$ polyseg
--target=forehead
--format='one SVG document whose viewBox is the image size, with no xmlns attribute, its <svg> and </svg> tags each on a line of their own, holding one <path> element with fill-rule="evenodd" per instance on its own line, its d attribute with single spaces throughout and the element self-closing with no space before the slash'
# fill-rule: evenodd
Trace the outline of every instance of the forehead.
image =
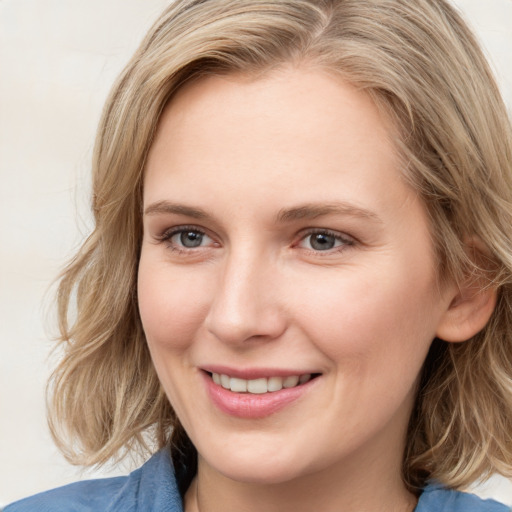
<svg viewBox="0 0 512 512">
<path fill-rule="evenodd" d="M 166 193 L 181 201 L 187 199 L 206 205 L 213 199 L 212 194 L 229 190 L 238 195 L 240 209 L 245 197 L 253 199 L 258 192 L 262 201 L 269 205 L 272 197 L 277 204 L 309 202 L 313 199 L 326 202 L 340 201 L 380 203 L 384 197 L 388 207 L 394 200 L 400 204 L 404 202 L 404 193 L 413 194 L 402 182 L 399 157 L 392 141 L 393 133 L 390 121 L 382 115 L 369 96 L 339 78 L 322 71 L 288 67 L 267 74 L 256 79 L 238 75 L 205 77 L 183 87 L 164 110 L 155 139 L 148 157 L 144 190 L 144 203 L 165 199 Z M 370 182 L 373 189 L 366 197 L 361 190 Z"/>
<path fill-rule="evenodd" d="M 230 135 L 226 128 L 233 127 L 232 135 L 251 135 L 254 143 L 259 142 L 259 133 L 265 136 L 264 142 L 267 146 L 266 134 L 283 135 L 293 132 L 293 136 L 312 141 L 316 134 L 326 136 L 335 131 L 342 138 L 341 128 L 354 134 L 353 128 L 366 124 L 378 138 L 373 140 L 376 150 L 382 141 L 386 144 L 391 141 L 394 128 L 390 120 L 378 109 L 369 96 L 334 74 L 318 68 L 287 65 L 263 74 L 245 74 L 215 75 L 198 78 L 180 88 L 164 110 L 160 123 L 160 133 L 163 123 L 170 130 L 181 133 L 189 127 L 199 136 L 205 133 L 198 131 L 200 127 L 210 128 L 217 121 L 224 124 L 222 136 Z"/>
</svg>

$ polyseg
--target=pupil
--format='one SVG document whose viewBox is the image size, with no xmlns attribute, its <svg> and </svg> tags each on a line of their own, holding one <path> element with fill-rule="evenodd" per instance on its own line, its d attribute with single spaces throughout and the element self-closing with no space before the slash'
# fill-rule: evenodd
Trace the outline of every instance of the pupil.
<svg viewBox="0 0 512 512">
<path fill-rule="evenodd" d="M 197 247 L 201 244 L 203 236 L 201 233 L 196 232 L 192 231 L 182 232 L 180 236 L 180 240 L 183 246 L 190 248 Z"/>
<path fill-rule="evenodd" d="M 316 250 L 328 250 L 334 247 L 335 243 L 335 238 L 330 235 L 319 233 L 317 234 L 311 235 L 311 247 Z"/>
</svg>

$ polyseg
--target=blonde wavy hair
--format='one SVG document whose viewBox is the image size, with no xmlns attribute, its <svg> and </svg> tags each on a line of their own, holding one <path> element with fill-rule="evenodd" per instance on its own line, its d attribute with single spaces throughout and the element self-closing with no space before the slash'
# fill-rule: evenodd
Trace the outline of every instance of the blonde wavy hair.
<svg viewBox="0 0 512 512">
<path fill-rule="evenodd" d="M 153 450 L 173 443 L 192 449 L 159 383 L 150 358 L 138 312 L 136 278 L 142 234 L 141 203 L 145 161 L 162 111 L 181 85 L 207 74 L 260 73 L 287 63 L 309 63 L 336 74 L 367 93 L 394 123 L 405 176 L 423 200 L 431 218 L 432 236 L 439 263 L 439 274 L 460 280 L 472 273 L 498 289 L 498 303 L 488 325 L 470 341 L 457 344 L 434 340 L 424 368 L 409 428 L 403 462 L 403 479 L 409 489 L 418 490 L 432 477 L 450 487 L 461 487 L 494 471 L 510 474 L 512 458 L 512 138 L 510 122 L 491 71 L 473 35 L 457 12 L 444 0 L 175 0 L 158 19 L 114 86 L 100 121 L 93 159 L 93 196 L 94 230 L 61 276 L 58 301 L 63 356 L 49 383 L 50 428 L 58 445 L 73 463 L 93 465 L 137 449 Z M 488 262 L 469 257 L 464 241 L 476 236 L 488 251 Z"/>
</svg>

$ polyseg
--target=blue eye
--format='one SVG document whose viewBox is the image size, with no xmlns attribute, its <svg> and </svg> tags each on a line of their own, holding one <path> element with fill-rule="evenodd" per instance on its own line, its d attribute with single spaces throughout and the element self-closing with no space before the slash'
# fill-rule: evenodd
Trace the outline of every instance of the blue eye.
<svg viewBox="0 0 512 512">
<path fill-rule="evenodd" d="M 173 236 L 171 240 L 178 238 L 180 245 L 188 248 L 192 248 L 200 246 L 202 242 L 204 237 L 203 233 L 195 231 L 183 231 Z"/>
<path fill-rule="evenodd" d="M 176 230 L 165 237 L 171 245 L 177 248 L 192 249 L 206 246 L 212 243 L 212 239 L 203 232 L 196 229 L 191 229 L 184 228 Z"/>
<path fill-rule="evenodd" d="M 353 245 L 353 240 L 347 237 L 344 237 L 339 234 L 332 233 L 328 231 L 317 231 L 306 235 L 301 241 L 300 246 L 306 249 L 319 252 L 324 251 L 328 251 L 333 249 L 342 248 L 345 246 Z"/>
<path fill-rule="evenodd" d="M 335 247 L 337 241 L 335 237 L 331 235 L 323 233 L 316 233 L 308 236 L 309 245 L 310 245 L 312 249 L 322 251 L 331 249 Z"/>
</svg>

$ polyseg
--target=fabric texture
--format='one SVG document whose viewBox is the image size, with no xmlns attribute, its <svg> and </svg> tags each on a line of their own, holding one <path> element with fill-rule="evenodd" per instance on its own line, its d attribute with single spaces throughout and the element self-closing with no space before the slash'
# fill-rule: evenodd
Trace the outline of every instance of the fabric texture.
<svg viewBox="0 0 512 512">
<path fill-rule="evenodd" d="M 503 504 L 493 500 L 484 500 L 472 494 L 447 489 L 438 484 L 432 484 L 427 486 L 421 496 L 418 504 L 414 512 L 510 512 L 512 509 Z"/>
<path fill-rule="evenodd" d="M 119 477 L 78 482 L 33 496 L 14 503 L 5 507 L 4 512 L 182 512 L 182 504 L 175 477 L 170 455 L 168 450 L 162 450 L 149 459 L 143 466 L 126 477 Z"/>
<path fill-rule="evenodd" d="M 182 503 L 170 455 L 168 450 L 161 450 L 140 468 L 128 476 L 79 482 L 33 496 L 7 506 L 3 512 L 183 512 Z M 430 484 L 424 491 L 414 512 L 510 512 L 511 508 L 492 500 L 483 500 L 471 494 L 446 489 L 436 484 Z"/>
</svg>

